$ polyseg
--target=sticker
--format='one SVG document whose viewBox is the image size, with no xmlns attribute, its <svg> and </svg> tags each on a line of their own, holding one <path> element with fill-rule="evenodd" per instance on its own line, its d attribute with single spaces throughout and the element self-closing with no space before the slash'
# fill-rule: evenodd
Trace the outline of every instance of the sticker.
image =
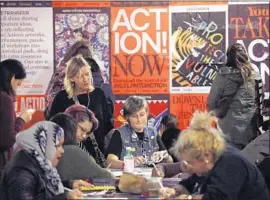
<svg viewBox="0 0 270 200">
<path fill-rule="evenodd" d="M 135 139 L 137 138 L 137 134 L 136 133 L 132 133 L 132 138 Z"/>
<path fill-rule="evenodd" d="M 125 143 L 129 144 L 127 143 L 129 143 L 129 139 L 127 138 L 125 138 Z"/>
<path fill-rule="evenodd" d="M 136 148 L 135 147 L 131 147 L 131 152 L 135 152 L 136 150 Z"/>
</svg>

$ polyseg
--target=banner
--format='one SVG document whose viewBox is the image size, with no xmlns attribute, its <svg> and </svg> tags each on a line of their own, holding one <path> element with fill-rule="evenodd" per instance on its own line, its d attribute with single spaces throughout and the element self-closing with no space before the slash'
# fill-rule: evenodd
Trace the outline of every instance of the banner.
<svg viewBox="0 0 270 200">
<path fill-rule="evenodd" d="M 168 7 L 166 3 L 158 2 L 124 2 L 112 2 L 111 13 L 112 20 L 111 29 L 111 81 L 114 94 L 165 94 L 169 93 L 169 75 L 168 68 L 169 64 L 168 57 Z"/>
<path fill-rule="evenodd" d="M 52 13 L 51 2 L 43 2 L 39 1 L 31 2 L 15 2 L 0 2 L 1 8 L 1 61 L 10 58 L 16 59 L 22 62 L 26 70 L 27 77 L 21 86 L 17 91 L 17 95 L 43 95 L 45 92 L 51 76 L 53 73 L 53 32 Z"/>
<path fill-rule="evenodd" d="M 158 130 L 159 130 L 160 126 L 160 122 L 163 116 L 167 115 L 168 113 L 168 95 L 139 95 L 146 99 L 148 103 L 149 110 L 148 121 L 148 125 L 154 127 Z M 123 115 L 123 105 L 125 101 L 128 96 L 122 95 L 123 96 L 118 96 L 116 97 L 115 108 L 114 117 L 115 127 L 118 127 L 127 122 L 125 117 Z"/>
<path fill-rule="evenodd" d="M 220 4 L 222 5 L 188 5 L 178 6 L 176 5 L 170 6 L 170 42 L 171 40 L 170 48 L 171 56 L 170 60 L 171 92 L 176 93 L 182 92 L 187 93 L 208 93 L 221 65 L 219 63 L 225 60 L 226 40 L 226 27 L 227 5 Z"/>
<path fill-rule="evenodd" d="M 189 123 L 192 116 L 195 111 L 198 110 L 204 111 L 208 109 L 206 108 L 207 102 L 207 98 L 208 94 L 171 94 L 170 97 L 170 113 L 176 115 L 176 116 L 179 121 L 179 128 L 182 130 L 189 126 Z"/>
<path fill-rule="evenodd" d="M 59 65 L 59 61 L 63 58 L 69 47 L 82 37 L 87 38 L 90 44 L 90 50 L 92 54 L 92 58 L 98 63 L 104 76 L 105 82 L 109 82 L 110 78 L 109 68 L 110 64 L 110 49 L 109 45 L 110 41 L 109 37 L 110 19 L 110 3 L 104 2 L 53 2 L 54 12 L 54 27 L 55 49 L 55 66 Z"/>
<path fill-rule="evenodd" d="M 242 44 L 246 49 L 252 63 L 252 65 L 256 71 L 260 72 L 264 85 L 265 92 L 267 92 L 268 97 L 270 88 L 269 85 L 269 47 L 270 40 L 269 39 L 270 35 L 269 32 L 269 2 L 262 3 L 250 2 L 251 3 L 239 4 L 233 4 L 229 5 L 229 39 L 230 43 L 236 42 Z"/>
</svg>

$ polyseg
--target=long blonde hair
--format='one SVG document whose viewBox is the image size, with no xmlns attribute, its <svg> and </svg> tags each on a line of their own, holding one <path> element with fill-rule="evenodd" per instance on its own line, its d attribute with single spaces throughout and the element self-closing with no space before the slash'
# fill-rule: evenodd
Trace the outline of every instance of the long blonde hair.
<svg viewBox="0 0 270 200">
<path fill-rule="evenodd" d="M 73 57 L 65 64 L 67 65 L 65 74 L 64 83 L 65 88 L 69 98 L 74 98 L 72 97 L 76 96 L 75 91 L 75 83 L 70 80 L 73 78 L 78 72 L 79 74 L 80 69 L 85 66 L 89 68 L 90 76 L 89 92 L 93 90 L 94 88 L 93 83 L 93 79 L 91 71 L 91 67 L 85 60 L 82 55 L 78 55 Z"/>
<path fill-rule="evenodd" d="M 203 156 L 206 154 L 211 153 L 213 157 L 213 163 L 217 160 L 224 151 L 226 146 L 225 137 L 222 131 L 218 126 L 217 121 L 218 120 L 215 116 L 210 113 L 206 112 L 196 111 L 193 115 L 189 127 L 183 131 L 181 133 L 175 145 L 174 150 L 175 155 L 179 156 L 184 153 L 188 155 L 194 159 L 203 160 Z"/>
</svg>

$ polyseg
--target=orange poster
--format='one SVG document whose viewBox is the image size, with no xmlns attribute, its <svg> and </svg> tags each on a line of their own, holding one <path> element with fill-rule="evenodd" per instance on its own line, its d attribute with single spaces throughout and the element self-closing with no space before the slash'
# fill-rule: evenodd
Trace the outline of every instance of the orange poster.
<svg viewBox="0 0 270 200">
<path fill-rule="evenodd" d="M 164 94 L 169 93 L 169 62 L 168 55 L 169 51 L 168 30 L 168 6 L 162 5 L 152 4 L 152 2 L 122 2 L 119 4 L 112 2 L 111 9 L 111 17 L 112 21 L 111 26 L 111 81 L 114 94 Z"/>
<path fill-rule="evenodd" d="M 193 113 L 197 110 L 205 111 L 206 110 L 207 100 L 208 94 L 171 94 L 170 97 L 170 113 L 176 115 L 179 121 L 179 126 L 182 130 L 188 127 L 191 118 Z"/>
</svg>

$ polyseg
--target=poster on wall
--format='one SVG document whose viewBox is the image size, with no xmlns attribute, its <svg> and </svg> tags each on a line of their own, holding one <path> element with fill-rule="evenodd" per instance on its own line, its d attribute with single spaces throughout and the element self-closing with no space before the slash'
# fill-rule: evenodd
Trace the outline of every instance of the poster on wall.
<svg viewBox="0 0 270 200">
<path fill-rule="evenodd" d="M 146 94 L 142 95 L 138 95 L 143 97 L 147 100 L 149 109 L 148 112 L 148 125 L 154 127 L 158 130 L 159 130 L 160 126 L 160 122 L 163 116 L 167 115 L 168 113 L 168 107 L 169 95 L 149 95 Z M 119 96 L 116 96 L 115 106 L 114 119 L 115 127 L 118 127 L 122 125 L 127 122 L 125 117 L 123 115 L 123 105 L 128 95 L 123 95 Z"/>
<path fill-rule="evenodd" d="M 168 3 L 158 2 L 150 2 L 144 1 L 138 2 L 121 1 L 117 2 L 111 2 L 111 18 L 112 16 L 111 29 L 111 81 L 114 94 L 169 94 L 169 73 L 168 69 L 169 65 L 168 55 L 169 55 L 168 49 L 169 44 L 168 35 Z"/>
<path fill-rule="evenodd" d="M 170 49 L 170 67 L 171 93 L 208 93 L 221 65 L 225 58 L 226 42 L 226 31 L 227 5 L 223 4 L 217 5 L 170 5 L 170 42 L 171 40 Z"/>
<path fill-rule="evenodd" d="M 205 111 L 206 109 L 207 102 L 207 98 L 208 94 L 202 93 L 199 93 L 195 94 L 171 94 L 170 97 L 170 113 L 175 115 L 179 121 L 179 128 L 182 130 L 188 127 L 191 118 L 193 114 L 196 110 Z"/>
<path fill-rule="evenodd" d="M 14 1 L 6 2 L 0 1 L 1 9 L 1 61 L 8 59 L 16 59 L 22 62 L 26 70 L 27 77 L 22 84 L 17 90 L 16 92 L 18 96 L 16 104 L 16 111 L 19 112 L 23 109 L 32 108 L 42 112 L 45 108 L 44 94 L 49 82 L 49 78 L 53 73 L 53 32 L 52 13 L 51 2 L 34 1 L 20 2 Z"/>
<path fill-rule="evenodd" d="M 269 19 L 269 2 L 260 3 L 260 2 L 239 3 L 237 4 L 231 2 L 229 6 L 229 42 L 232 43 L 236 42 L 241 44 L 245 47 L 251 61 L 253 67 L 256 71 L 260 72 L 264 85 L 264 89 L 268 98 L 270 89 L 269 84 L 269 75 L 270 77 L 269 68 L 269 47 L 270 42 Z"/>
<path fill-rule="evenodd" d="M 89 49 L 92 55 L 92 57 L 98 64 L 103 74 L 105 82 L 109 82 L 110 78 L 110 45 L 110 40 L 109 36 L 110 30 L 110 2 L 53 2 L 54 34 L 54 42 L 55 66 L 58 67 L 65 54 L 69 48 L 71 46 L 77 41 L 83 38 L 89 41 Z"/>
</svg>

